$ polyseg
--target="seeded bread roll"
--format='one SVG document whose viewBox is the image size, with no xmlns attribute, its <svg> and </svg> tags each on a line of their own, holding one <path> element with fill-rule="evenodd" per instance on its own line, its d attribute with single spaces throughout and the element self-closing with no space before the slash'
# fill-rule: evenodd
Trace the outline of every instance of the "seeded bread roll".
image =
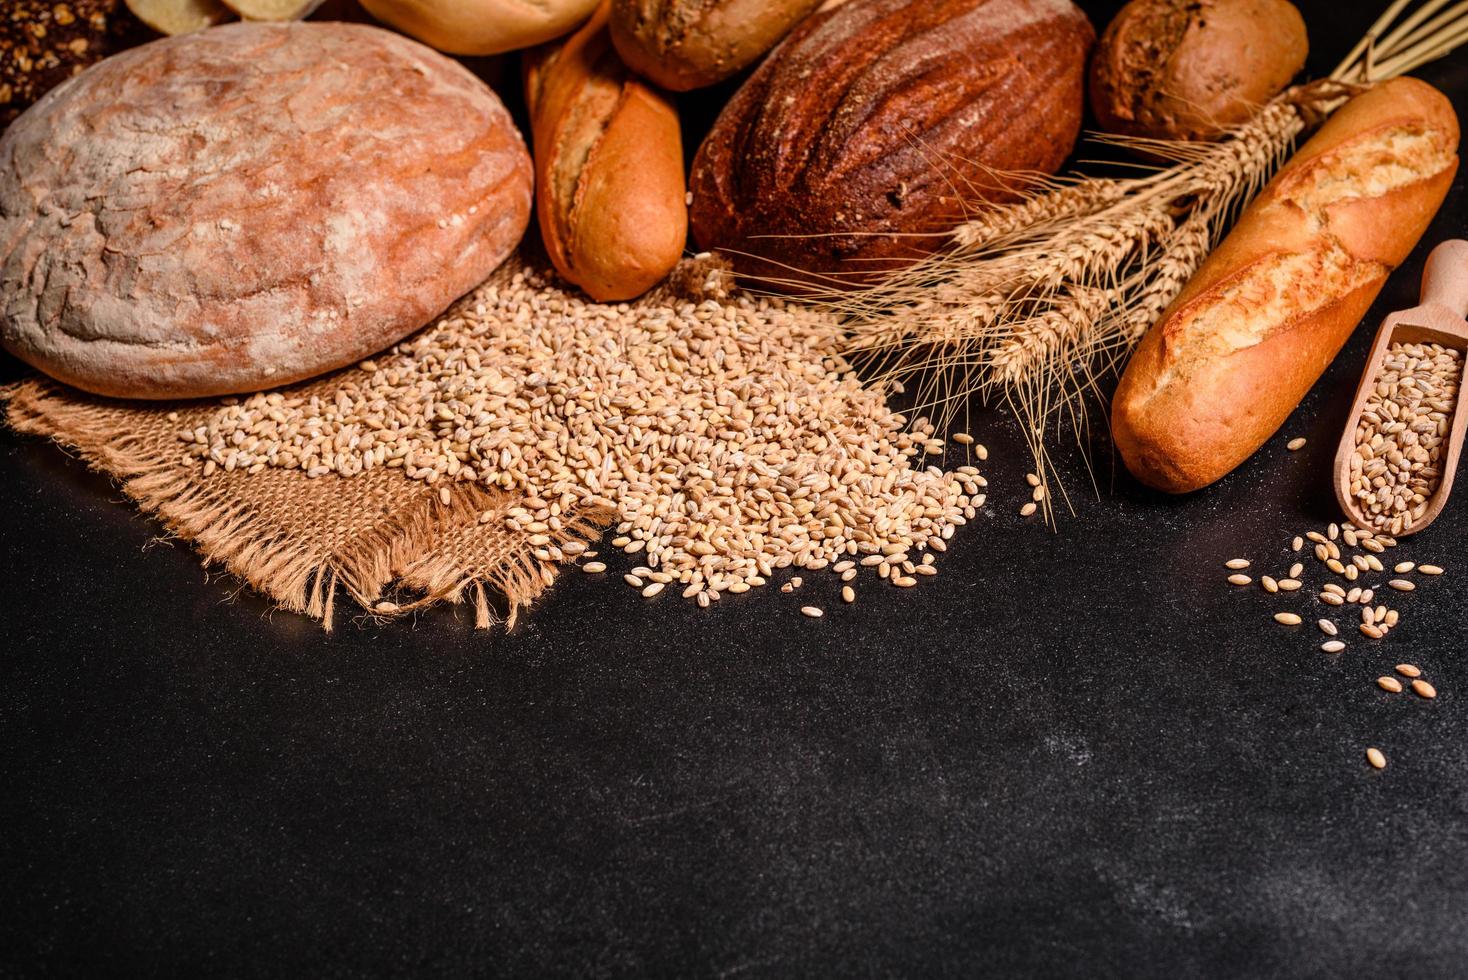
<svg viewBox="0 0 1468 980">
<path fill-rule="evenodd" d="M 1309 50 L 1305 24 L 1297 9 L 1287 0 L 1131 0 L 1104 31 L 1092 62 L 1090 92 L 1092 106 L 1103 131 L 1148 138 L 1195 140 L 1216 138 L 1225 128 L 1244 123 L 1259 106 L 1280 92 L 1303 67 Z"/>
<path fill-rule="evenodd" d="M 559 274 L 599 301 L 620 301 L 638 296 L 663 279 L 680 259 L 687 239 L 687 213 L 679 116 L 666 98 L 630 74 L 613 49 L 607 27 L 609 7 L 604 3 L 587 24 L 563 43 L 550 44 L 527 54 L 525 61 L 525 93 L 531 117 L 537 172 L 537 215 L 547 252 Z"/>
<path fill-rule="evenodd" d="M 285 24 L 234 24 L 144 45 L 102 62 L 33 107 L 0 138 L 0 340 L 13 354 L 65 382 L 98 394 L 140 398 L 176 398 L 244 392 L 291 382 L 349 364 L 390 345 L 420 327 L 484 278 L 514 249 L 528 221 L 532 191 L 531 163 L 513 123 L 494 93 L 459 65 L 410 39 L 371 26 L 305 22 Z"/>
<path fill-rule="evenodd" d="M 362 0 L 362 5 L 376 18 L 444 52 L 462 55 L 489 55 L 530 47 L 562 36 L 572 31 L 591 14 L 599 0 Z"/>
<path fill-rule="evenodd" d="M 685 91 L 710 85 L 729 77 L 755 61 L 794 26 L 818 7 L 822 0 L 613 0 L 610 26 L 613 41 L 624 62 L 635 71 L 666 89 Z"/>
<path fill-rule="evenodd" d="M 1113 438 L 1127 466 L 1143 483 L 1173 493 L 1190 492 L 1220 479 L 1253 454 L 1281 425 L 1332 360 L 1374 300 L 1392 270 L 1409 254 L 1445 197 L 1457 168 L 1458 123 L 1450 102 L 1434 88 L 1413 78 L 1397 78 L 1358 96 L 1341 108 L 1277 175 L 1142 340 L 1115 392 L 1112 417 Z"/>
</svg>

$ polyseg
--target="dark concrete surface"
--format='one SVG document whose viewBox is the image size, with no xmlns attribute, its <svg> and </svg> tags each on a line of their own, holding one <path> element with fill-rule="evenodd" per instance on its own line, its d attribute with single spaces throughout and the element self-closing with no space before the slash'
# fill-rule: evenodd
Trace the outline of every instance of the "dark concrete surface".
<svg viewBox="0 0 1468 980">
<path fill-rule="evenodd" d="M 48 444 L 0 434 L 0 544 L 5 645 L 0 655 L 0 976 L 82 975 L 295 976 L 408 975 L 1246 977 L 1460 977 L 1468 975 L 1468 488 L 1434 527 L 1399 550 L 1450 570 L 1399 605 L 1405 622 L 1380 645 L 1348 631 L 1349 652 L 1325 656 L 1316 630 L 1273 625 L 1274 608 L 1330 612 L 1303 596 L 1288 602 L 1223 585 L 1223 560 L 1242 554 L 1282 571 L 1289 536 L 1330 521 L 1330 459 L 1376 320 L 1413 301 L 1426 243 L 1468 233 L 1462 177 L 1421 249 L 1395 277 L 1344 355 L 1268 448 L 1219 486 L 1180 500 L 1141 491 L 1098 448 L 1099 500 L 1071 463 L 1077 510 L 1055 533 L 1016 517 L 1026 465 L 1009 416 L 985 413 L 974 428 L 993 450 L 991 510 L 957 537 L 938 577 L 913 593 L 865 584 L 857 606 L 841 605 L 835 576 L 813 573 L 795 596 L 764 589 L 702 611 L 670 594 L 646 602 L 616 578 L 569 574 L 512 635 L 475 633 L 470 616 L 446 611 L 385 628 L 348 620 L 333 636 L 203 571 L 187 546 L 163 543 L 108 483 Z M 1327 70 L 1369 21 L 1372 7 L 1306 2 L 1318 70 Z M 1433 702 L 1380 692 L 1371 681 L 1403 659 L 1421 664 L 1442 694 Z M 1422 72 L 1468 109 L 1468 57 Z M 1382 773 L 1364 765 L 1365 746 L 1380 745 L 1392 761 Z M 819 622 L 797 614 L 810 601 L 828 610 Z M 1311 437 L 1299 454 L 1282 447 L 1293 433 Z"/>
</svg>

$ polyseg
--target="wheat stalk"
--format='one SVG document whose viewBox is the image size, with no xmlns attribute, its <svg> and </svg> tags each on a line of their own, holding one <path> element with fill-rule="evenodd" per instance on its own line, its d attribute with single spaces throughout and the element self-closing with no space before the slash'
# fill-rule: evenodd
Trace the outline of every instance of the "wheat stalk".
<svg viewBox="0 0 1468 980">
<path fill-rule="evenodd" d="M 1046 436 L 1058 424 L 1069 424 L 1084 449 L 1091 396 L 1189 280 L 1230 222 L 1279 169 L 1304 130 L 1318 124 L 1356 92 L 1442 56 L 1468 40 L 1468 0 L 1427 0 L 1408 13 L 1411 0 L 1395 0 L 1329 78 L 1289 89 L 1219 141 L 1199 143 L 1100 137 L 1107 143 L 1144 151 L 1168 164 L 1128 179 L 1083 177 L 1029 182 L 1030 192 L 1010 203 L 983 205 L 949 234 L 949 247 L 873 286 L 853 291 L 834 289 L 809 298 L 812 303 L 845 318 L 849 329 L 847 352 L 879 386 L 910 392 L 916 414 L 930 415 L 941 430 L 950 428 L 975 395 L 1006 402 L 1017 413 L 1041 478 L 1051 483 Z M 995 175 L 996 186 L 1019 186 L 1015 175 Z"/>
</svg>

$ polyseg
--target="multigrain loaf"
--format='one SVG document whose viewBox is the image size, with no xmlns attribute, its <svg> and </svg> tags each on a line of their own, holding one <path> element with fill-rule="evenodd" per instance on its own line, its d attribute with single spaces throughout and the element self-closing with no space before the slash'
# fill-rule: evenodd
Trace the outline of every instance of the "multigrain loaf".
<svg viewBox="0 0 1468 980">
<path fill-rule="evenodd" d="M 1171 492 L 1188 492 L 1216 481 L 1248 458 L 1276 431 L 1329 364 L 1375 298 L 1389 274 L 1410 252 L 1444 199 L 1457 170 L 1458 123 L 1449 100 L 1431 86 L 1409 77 L 1385 83 L 1350 100 L 1280 171 L 1139 344 L 1115 394 L 1112 417 L 1113 438 L 1129 470 L 1146 484 Z"/>
<path fill-rule="evenodd" d="M 745 68 L 779 41 L 794 25 L 817 9 L 822 0 L 613 0 L 610 25 L 614 44 L 628 66 L 660 86 L 675 91 L 685 91 L 713 84 Z"/>
<path fill-rule="evenodd" d="M 1304 19 L 1288 0 L 1132 0 L 1113 18 L 1098 43 L 1091 67 L 1090 101 L 1103 131 L 1147 138 L 1196 140 L 1214 138 L 1227 128 L 1244 123 L 1257 108 L 1282 90 L 1303 67 L 1309 48 Z"/>
<path fill-rule="evenodd" d="M 812 281 L 825 285 L 853 285 L 909 263 L 930 251 L 977 200 L 1001 198 L 1008 189 L 994 171 L 1054 172 L 1070 153 L 1082 122 L 1085 59 L 1095 36 L 1086 17 L 1068 0 L 853 0 L 807 18 L 775 49 L 729 103 L 697 154 L 692 171 L 692 227 L 701 246 L 733 254 L 738 271 L 793 290 Z"/>
<path fill-rule="evenodd" d="M 531 118 L 537 173 L 537 217 L 548 255 L 560 275 L 600 302 L 626 300 L 640 295 L 667 276 L 683 254 L 687 235 L 687 213 L 681 136 L 677 112 L 664 96 L 631 74 L 612 47 L 607 26 L 609 7 L 604 3 L 587 23 L 566 41 L 543 46 L 525 55 L 525 88 Z"/>
<path fill-rule="evenodd" d="M 532 193 L 531 161 L 511 120 L 496 96 L 462 67 L 415 42 L 372 26 L 310 23 L 236 24 L 144 45 L 103 62 L 46 96 L 0 138 L 0 338 L 11 352 L 58 379 L 99 394 L 143 398 L 187 397 L 246 391 L 291 382 L 351 363 L 411 333 L 488 275 L 514 249 L 528 220 Z"/>
</svg>

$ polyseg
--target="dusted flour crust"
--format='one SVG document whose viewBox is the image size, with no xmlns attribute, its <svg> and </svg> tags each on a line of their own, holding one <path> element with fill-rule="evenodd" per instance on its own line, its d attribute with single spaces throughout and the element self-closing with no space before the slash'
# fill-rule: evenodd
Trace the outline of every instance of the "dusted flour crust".
<svg viewBox="0 0 1468 980">
<path fill-rule="evenodd" d="M 491 91 L 462 67 L 406 38 L 361 24 L 235 24 L 147 45 L 105 61 L 50 93 L 0 139 L 0 337 L 11 352 L 58 379 L 98 394 L 146 398 L 191 397 L 256 390 L 320 374 L 380 350 L 421 326 L 484 278 L 514 249 L 528 221 L 532 184 L 529 156 L 504 107 Z"/>
</svg>

